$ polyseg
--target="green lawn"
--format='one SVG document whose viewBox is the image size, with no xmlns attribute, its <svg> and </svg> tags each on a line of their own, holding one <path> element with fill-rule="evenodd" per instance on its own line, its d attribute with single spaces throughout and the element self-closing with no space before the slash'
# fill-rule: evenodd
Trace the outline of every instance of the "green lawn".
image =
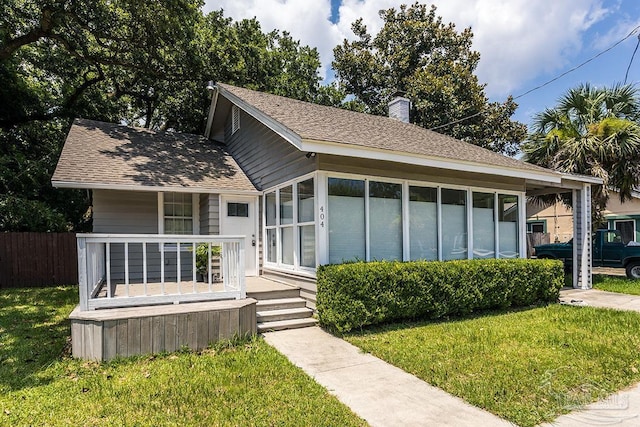
<svg viewBox="0 0 640 427">
<path fill-rule="evenodd" d="M 201 353 L 185 352 L 124 359 L 102 364 L 71 359 L 64 350 L 69 334 L 68 315 L 77 301 L 77 286 L 44 289 L 0 290 L 0 425 L 115 425 L 157 426 L 162 425 L 250 425 L 263 426 L 367 425 L 363 421 L 274 349 L 258 338 L 216 347 Z"/>
<path fill-rule="evenodd" d="M 349 342 L 454 395 L 522 426 L 533 426 L 573 410 L 579 405 L 595 401 L 623 388 L 640 381 L 640 313 L 557 305 L 522 311 L 489 314 L 466 319 L 441 322 L 427 322 L 404 325 L 396 324 L 346 336 Z"/>
<path fill-rule="evenodd" d="M 640 295 L 640 280 L 629 279 L 623 276 L 593 275 L 593 287 L 600 290 L 635 295 Z"/>
</svg>

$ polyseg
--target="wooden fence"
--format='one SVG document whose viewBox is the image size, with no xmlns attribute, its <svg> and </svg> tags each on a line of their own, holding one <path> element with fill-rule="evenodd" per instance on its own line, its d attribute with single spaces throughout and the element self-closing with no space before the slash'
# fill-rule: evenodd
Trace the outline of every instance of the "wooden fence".
<svg viewBox="0 0 640 427">
<path fill-rule="evenodd" d="M 527 257 L 530 258 L 533 254 L 533 247 L 544 244 L 550 244 L 550 233 L 541 233 L 537 232 L 535 233 L 527 233 Z"/>
<path fill-rule="evenodd" d="M 78 283 L 77 252 L 76 237 L 74 233 L 43 233 L 21 232 L 0 233 L 0 288 L 51 286 Z"/>
</svg>

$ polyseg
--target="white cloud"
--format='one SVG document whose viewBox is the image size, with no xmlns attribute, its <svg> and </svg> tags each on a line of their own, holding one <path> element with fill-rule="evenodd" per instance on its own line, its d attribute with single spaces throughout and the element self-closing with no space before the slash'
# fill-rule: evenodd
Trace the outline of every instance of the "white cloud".
<svg viewBox="0 0 640 427">
<path fill-rule="evenodd" d="M 549 75 L 565 68 L 575 57 L 582 47 L 582 38 L 585 32 L 609 13 L 602 5 L 602 0 L 559 0 L 544 2 L 525 0 L 432 0 L 438 7 L 437 14 L 442 15 L 445 22 L 454 22 L 459 30 L 471 26 L 474 33 L 474 48 L 482 54 L 477 73 L 481 81 L 487 83 L 487 95 L 496 98 L 501 98 L 519 89 L 528 81 L 542 75 Z M 336 25 L 330 22 L 330 0 L 222 0 L 216 2 L 208 1 L 205 10 L 224 8 L 226 15 L 236 19 L 257 17 L 265 31 L 277 29 L 289 31 L 295 39 L 299 39 L 302 43 L 317 47 L 320 53 L 324 72 L 329 71 L 332 58 L 332 49 L 345 38 L 352 39 L 351 23 L 361 17 L 371 34 L 375 34 L 382 25 L 377 11 L 398 6 L 403 3 L 411 4 L 413 0 L 343 0 L 339 10 L 340 17 Z"/>
</svg>

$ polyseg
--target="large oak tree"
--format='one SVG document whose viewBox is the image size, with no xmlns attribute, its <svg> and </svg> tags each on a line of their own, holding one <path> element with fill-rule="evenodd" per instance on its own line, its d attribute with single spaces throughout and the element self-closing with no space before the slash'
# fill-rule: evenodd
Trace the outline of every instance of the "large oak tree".
<svg viewBox="0 0 640 427">
<path fill-rule="evenodd" d="M 234 22 L 218 10 L 203 16 L 199 0 L 6 0 L 0 3 L 0 152 L 0 231 L 15 230 L 45 231 L 49 230 L 86 229 L 91 226 L 87 219 L 88 193 L 80 191 L 52 189 L 49 181 L 72 119 L 78 117 L 184 132 L 201 133 L 205 124 L 209 95 L 204 88 L 208 80 L 227 82 L 309 101 L 338 104 L 342 96 L 332 88 L 323 88 L 318 81 L 319 57 L 316 49 L 301 45 L 288 34 L 276 31 L 265 34 L 255 19 Z"/>
<path fill-rule="evenodd" d="M 492 150 L 510 155 L 516 154 L 521 142 L 526 136 L 526 126 L 510 119 L 518 105 L 510 98 L 505 103 L 489 102 L 484 92 L 484 88 L 474 73 L 481 55 L 471 49 L 473 33 L 468 27 L 459 33 L 453 24 L 445 24 L 436 14 L 436 6 L 429 8 L 424 5 L 416 3 L 410 6 L 403 5 L 398 9 L 393 8 L 379 12 L 384 23 L 377 35 L 370 34 L 361 18 L 351 25 L 357 40 L 351 41 L 346 40 L 334 49 L 335 59 L 333 63 L 337 79 L 346 92 L 354 96 L 349 106 L 371 113 L 382 115 L 387 114 L 387 104 L 394 92 L 401 91 L 412 101 L 411 122 Z"/>
</svg>

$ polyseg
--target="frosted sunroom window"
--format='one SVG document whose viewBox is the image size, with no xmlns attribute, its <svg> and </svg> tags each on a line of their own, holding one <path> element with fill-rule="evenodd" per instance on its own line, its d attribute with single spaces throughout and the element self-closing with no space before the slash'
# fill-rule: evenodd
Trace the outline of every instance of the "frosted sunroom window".
<svg viewBox="0 0 640 427">
<path fill-rule="evenodd" d="M 365 250 L 365 182 L 361 180 L 356 180 L 336 178 L 328 178 L 328 214 L 329 236 L 329 263 L 336 263 L 355 259 L 364 260 L 366 255 Z"/>
<path fill-rule="evenodd" d="M 437 235 L 437 188 L 421 187 L 411 186 L 409 190 L 409 213 L 410 219 L 409 223 L 410 257 L 411 260 L 438 260 Z"/>
<path fill-rule="evenodd" d="M 487 193 L 473 192 L 473 258 L 495 258 L 495 233 L 494 206 L 495 193 Z"/>
<path fill-rule="evenodd" d="M 515 258 L 519 256 L 518 243 L 518 197 L 515 195 L 510 195 L 498 194 L 499 236 L 499 258 Z"/>
<path fill-rule="evenodd" d="M 466 206 L 467 191 L 463 190 L 447 189 L 441 189 L 442 229 L 442 243 L 443 247 L 442 252 L 443 260 L 464 259 L 468 258 Z"/>
<path fill-rule="evenodd" d="M 398 184 L 370 181 L 369 183 L 370 255 L 370 260 L 402 260 L 402 185 Z"/>
</svg>

